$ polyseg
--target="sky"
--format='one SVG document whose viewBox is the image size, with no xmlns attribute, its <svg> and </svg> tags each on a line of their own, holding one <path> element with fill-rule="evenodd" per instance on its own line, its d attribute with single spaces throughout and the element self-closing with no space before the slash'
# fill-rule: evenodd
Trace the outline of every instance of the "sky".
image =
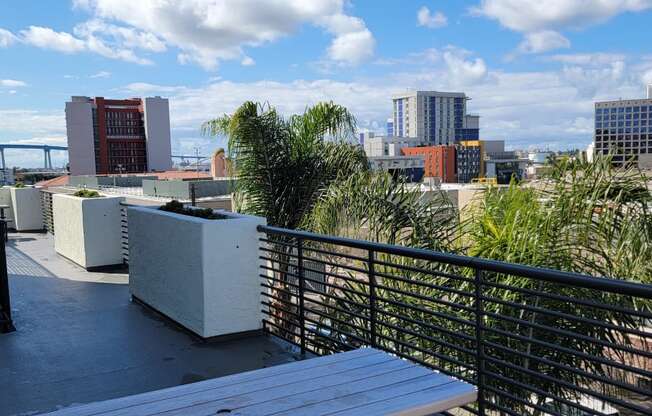
<svg viewBox="0 0 652 416">
<path fill-rule="evenodd" d="M 391 94 L 409 89 L 465 92 L 469 96 L 468 111 L 481 116 L 481 138 L 505 140 L 509 148 L 561 150 L 585 146 L 592 141 L 593 103 L 600 100 L 645 97 L 645 85 L 652 82 L 652 52 L 649 41 L 652 34 L 652 0 L 279 0 L 62 0 L 46 2 L 34 0 L 3 0 L 0 4 L 0 143 L 66 144 L 64 105 L 72 94 L 116 98 L 159 95 L 169 98 L 173 153 L 194 154 L 197 147 L 202 155 L 224 145 L 223 139 L 201 136 L 201 122 L 232 112 L 245 100 L 267 102 L 286 114 L 299 113 L 316 102 L 330 100 L 347 107 L 356 117 L 360 131 L 384 132 L 386 119 L 391 115 Z M 7 163 L 14 166 L 35 167 L 42 165 L 41 152 L 6 151 Z M 65 154 L 52 154 L 54 164 L 65 164 Z"/>
</svg>

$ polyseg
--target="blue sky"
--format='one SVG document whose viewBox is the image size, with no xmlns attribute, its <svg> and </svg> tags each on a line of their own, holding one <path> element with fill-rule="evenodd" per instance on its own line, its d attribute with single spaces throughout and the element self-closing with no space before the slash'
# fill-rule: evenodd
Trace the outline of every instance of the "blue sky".
<svg viewBox="0 0 652 416">
<path fill-rule="evenodd" d="M 382 132 L 391 107 L 390 94 L 409 88 L 465 91 L 471 98 L 470 111 L 481 115 L 481 135 L 487 139 L 504 139 L 510 147 L 563 149 L 586 145 L 591 141 L 593 101 L 643 96 L 645 83 L 652 83 L 652 52 L 649 47 L 652 0 L 438 0 L 434 1 L 326 0 L 82 0 L 49 2 L 4 0 L 0 5 L 0 142 L 65 144 L 64 102 L 72 95 L 120 97 L 160 95 L 170 98 L 174 152 L 193 153 L 198 146 L 204 154 L 224 143 L 200 136 L 198 126 L 210 117 L 231 112 L 245 100 L 268 101 L 287 114 L 298 112 L 319 100 L 332 100 L 347 106 L 356 115 L 360 129 Z M 39 153 L 7 153 L 8 162 L 22 166 L 38 166 L 43 158 Z M 59 155 L 54 162 L 62 164 L 65 160 Z"/>
</svg>

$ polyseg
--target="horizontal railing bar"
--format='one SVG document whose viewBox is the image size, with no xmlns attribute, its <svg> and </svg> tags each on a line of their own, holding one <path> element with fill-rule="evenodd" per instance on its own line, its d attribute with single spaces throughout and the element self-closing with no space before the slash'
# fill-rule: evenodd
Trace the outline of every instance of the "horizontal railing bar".
<svg viewBox="0 0 652 416">
<path fill-rule="evenodd" d="M 321 285 L 323 285 L 350 293 L 363 297 L 368 297 L 368 294 L 344 287 L 332 284 L 324 281 L 320 281 L 316 280 L 304 276 L 302 277 L 305 281 L 309 281 Z M 283 271 L 266 266 L 260 265 L 260 267 L 268 270 L 276 272 L 281 273 L 294 277 L 298 279 L 299 277 L 298 275 L 287 271 Z M 304 271 L 309 269 L 304 267 Z M 295 296 L 297 294 L 292 294 Z"/>
<path fill-rule="evenodd" d="M 427 314 L 435 316 L 468 326 L 475 327 L 475 323 L 467 320 L 446 314 L 441 312 L 435 311 L 418 306 L 414 305 L 409 305 L 403 302 L 387 299 L 377 299 L 377 301 L 388 303 L 397 306 Z"/>
<path fill-rule="evenodd" d="M 475 351 L 470 349 L 452 344 L 446 341 L 440 340 L 425 334 L 420 334 L 416 332 L 406 328 L 397 326 L 393 324 L 380 320 L 376 322 L 377 325 L 391 328 L 397 331 L 406 333 L 414 337 L 429 341 L 435 344 L 458 351 L 464 353 L 468 355 L 474 355 L 477 353 Z M 379 313 L 383 313 L 382 311 L 378 311 Z"/>
<path fill-rule="evenodd" d="M 470 342 L 476 342 L 475 337 L 463 333 L 457 332 L 429 323 L 418 320 L 405 316 L 400 315 L 382 310 L 379 310 L 376 312 L 386 315 L 399 319 L 407 321 L 417 325 L 431 329 L 438 332 L 442 332 L 454 337 L 463 339 Z"/>
<path fill-rule="evenodd" d="M 496 388 L 492 386 L 486 386 L 487 390 L 491 391 L 499 396 L 506 397 L 510 400 L 520 404 L 543 412 L 544 415 L 564 416 L 564 414 L 556 412 L 555 411 L 536 404 L 518 397 L 501 389 Z M 601 416 L 610 416 L 600 412 L 573 402 L 572 401 L 547 394 L 546 396 L 579 410 L 588 411 L 590 415 Z M 542 392 L 541 390 L 533 387 L 527 388 L 522 383 L 518 383 L 513 381 L 510 384 L 517 385 L 522 388 L 535 392 Z M 503 407 L 492 402 L 490 405 L 494 407 Z M 486 372 L 494 377 L 498 377 L 494 372 Z M 508 383 L 508 379 L 504 379 L 504 377 L 500 379 Z"/>
<path fill-rule="evenodd" d="M 386 262 L 381 260 L 377 260 L 377 263 L 384 266 L 398 268 L 410 271 L 417 273 L 422 273 L 442 277 L 464 282 L 473 283 L 474 279 L 445 272 L 426 269 L 419 267 L 394 263 L 390 262 Z"/>
<path fill-rule="evenodd" d="M 264 292 L 260 292 L 261 295 L 271 299 L 275 300 L 284 304 L 288 304 L 287 300 L 281 298 L 273 295 L 269 293 Z M 264 301 L 260 302 L 262 303 L 266 302 Z"/>
<path fill-rule="evenodd" d="M 544 364 L 578 375 L 615 386 L 638 394 L 646 395 L 650 394 L 649 390 L 645 390 L 633 385 L 616 380 L 591 373 L 572 367 L 535 355 L 527 353 L 493 343 L 485 340 L 483 345 L 502 350 L 508 354 L 515 354 L 525 358 L 544 363 Z"/>
<path fill-rule="evenodd" d="M 306 297 L 304 301 L 317 304 L 326 308 L 328 308 L 336 310 L 339 312 L 353 316 L 366 321 L 368 321 L 371 319 L 369 317 L 352 311 L 346 310 L 334 305 L 330 305 L 316 300 L 315 299 Z"/>
<path fill-rule="evenodd" d="M 306 312 L 318 315 L 347 326 L 351 327 L 351 328 L 359 331 L 368 333 L 369 329 L 357 326 L 351 325 L 346 321 L 339 318 L 335 318 L 325 313 L 318 311 L 314 309 L 306 309 Z M 350 334 L 343 332 L 343 334 L 347 334 L 353 337 L 358 337 L 358 341 L 363 342 L 368 344 L 369 340 L 365 338 L 361 338 L 360 336 L 354 334 Z M 310 318 L 306 317 L 305 319 L 314 322 L 319 322 L 319 325 L 324 326 L 326 325 L 318 321 L 315 321 Z M 335 331 L 341 331 L 338 329 L 333 328 Z"/>
<path fill-rule="evenodd" d="M 488 281 L 482 283 L 488 287 L 489 286 L 506 290 L 520 292 L 534 296 L 538 296 L 553 300 L 556 300 L 584 306 L 622 313 L 624 314 L 633 315 L 648 319 L 652 319 L 652 313 L 647 313 L 643 311 L 639 311 L 632 309 L 626 308 L 616 305 L 608 305 L 585 299 L 572 298 L 567 296 L 533 290 L 514 286 L 510 286 Z"/>
<path fill-rule="evenodd" d="M 271 308 L 282 311 L 286 313 L 294 316 L 299 319 L 299 314 L 293 311 L 291 311 L 285 308 L 278 305 L 273 304 L 269 302 L 264 301 L 260 303 L 266 306 L 269 308 Z M 275 316 L 270 310 L 266 313 L 271 316 Z"/>
<path fill-rule="evenodd" d="M 611 330 L 625 332 L 647 338 L 652 338 L 652 333 L 641 331 L 636 329 L 628 328 L 585 317 L 572 315 L 562 312 L 555 311 L 550 309 L 532 306 L 525 304 L 521 304 L 513 302 L 485 296 L 483 300 L 490 302 L 525 310 L 532 312 L 558 317 L 564 319 L 576 321 L 602 327 Z"/>
<path fill-rule="evenodd" d="M 376 285 L 377 289 L 382 289 L 396 293 L 399 293 L 405 296 L 412 297 L 418 299 L 447 306 L 453 308 L 457 308 L 468 312 L 475 313 L 475 308 L 435 298 L 418 294 L 411 292 L 405 291 L 401 289 L 392 288 L 384 285 Z M 378 297 L 379 300 L 383 298 Z"/>
<path fill-rule="evenodd" d="M 597 345 L 611 349 L 615 349 L 636 355 L 652 358 L 652 352 L 635 349 L 630 347 L 609 342 L 573 332 L 536 323 L 491 312 L 484 312 L 487 316 L 504 321 L 527 326 L 554 333 L 558 335 L 570 338 L 578 339 Z"/>
<path fill-rule="evenodd" d="M 589 413 L 591 415 L 595 415 L 595 412 L 599 412 L 599 411 L 591 409 L 582 405 L 544 391 L 536 387 L 506 377 L 491 371 L 486 371 L 487 375 L 489 375 L 508 384 L 513 385 L 532 392 L 541 396 L 547 397 L 575 408 Z M 487 389 L 492 391 L 499 395 L 510 398 L 510 399 L 525 405 L 537 408 L 537 405 L 506 392 L 503 390 L 490 386 L 486 386 Z M 537 410 L 543 410 L 547 413 L 553 412 L 552 410 L 541 408 Z M 597 416 L 610 416 L 603 413 L 599 413 Z M 558 413 L 557 415 L 564 416 L 564 415 Z"/>
<path fill-rule="evenodd" d="M 306 317 L 305 320 L 321 326 L 325 328 L 346 336 L 356 339 L 364 345 L 368 345 L 369 343 L 368 341 L 354 335 L 348 334 L 344 331 L 338 330 L 330 327 L 330 326 L 322 324 L 316 321 Z M 356 348 L 342 341 L 327 335 L 315 331 L 308 327 L 305 327 L 305 330 L 315 335 L 320 338 L 328 339 L 329 341 L 339 343 L 337 344 L 343 345 L 347 349 L 352 349 Z"/>
<path fill-rule="evenodd" d="M 460 375 L 432 363 L 417 359 L 416 357 L 401 353 L 398 349 L 390 350 L 380 347 L 392 353 L 427 366 L 435 369 L 443 373 L 457 378 L 475 385 L 474 380 L 465 376 Z M 422 353 L 426 355 L 435 357 L 442 359 L 439 354 L 416 346 L 412 344 L 397 340 L 392 339 L 380 333 L 377 336 L 392 342 Z M 468 367 L 468 363 L 463 363 L 459 364 L 455 363 L 457 365 L 464 368 Z"/>
<path fill-rule="evenodd" d="M 393 275 L 388 274 L 374 270 L 374 274 L 381 277 L 385 278 L 389 280 L 398 281 L 413 285 L 419 286 L 435 290 L 443 291 L 456 294 L 462 296 L 471 297 L 475 297 L 474 293 L 463 291 L 458 289 L 450 288 L 434 284 L 427 282 L 422 282 Z"/>
<path fill-rule="evenodd" d="M 359 256 L 337 252 L 330 251 L 323 249 L 316 248 L 309 245 L 307 245 L 303 248 L 306 250 L 326 255 L 338 257 L 343 257 L 348 259 L 355 260 L 363 262 L 367 262 L 367 258 Z"/>
<path fill-rule="evenodd" d="M 276 282 L 278 282 L 295 288 L 299 288 L 299 285 L 288 281 L 284 281 L 280 279 L 278 279 L 274 277 L 268 276 L 261 274 L 259 274 L 260 277 Z M 266 266 L 260 266 L 272 271 L 276 271 L 275 269 L 264 267 Z"/>
<path fill-rule="evenodd" d="M 647 412 L 648 410 L 628 402 L 587 389 L 547 375 L 527 368 L 502 361 L 494 358 L 490 356 L 486 356 L 485 359 L 490 362 L 510 368 L 515 371 L 519 371 L 528 374 L 533 377 L 549 381 L 581 393 L 598 399 L 642 413 Z"/>
<path fill-rule="evenodd" d="M 530 338 L 488 326 L 484 326 L 483 330 L 519 340 L 523 342 L 532 343 L 543 346 L 554 351 L 559 351 L 595 362 L 622 370 L 639 374 L 648 378 L 652 378 L 652 372 L 641 369 L 620 363 L 616 361 L 606 359 L 602 357 L 591 355 L 580 351 L 554 344 L 534 338 Z"/>
<path fill-rule="evenodd" d="M 579 274 L 497 261 L 473 257 L 469 257 L 453 254 L 365 241 L 347 238 L 327 236 L 303 231 L 286 229 L 258 224 L 257 230 L 261 232 L 301 238 L 305 240 L 309 240 L 346 246 L 426 260 L 446 263 L 458 266 L 525 277 L 567 285 L 594 289 L 638 297 L 652 299 L 652 285 L 638 283 L 601 277 L 591 277 Z"/>
<path fill-rule="evenodd" d="M 313 272 L 317 274 L 323 274 L 332 277 L 336 279 L 340 279 L 368 286 L 369 284 L 367 281 L 356 279 L 346 276 L 341 275 L 336 273 L 329 272 L 324 270 L 316 270 L 306 266 L 305 261 L 303 267 L 304 271 L 308 271 Z M 284 264 L 295 268 L 298 267 L 294 264 L 279 260 L 270 258 L 263 256 L 259 256 L 259 259 L 269 261 L 275 263 Z M 282 271 L 275 269 L 271 269 L 281 273 L 285 273 L 295 277 L 299 276 L 290 272 Z M 269 266 L 259 266 L 264 267 L 269 269 Z M 306 258 L 304 255 L 304 261 Z"/>
<path fill-rule="evenodd" d="M 279 292 L 284 293 L 290 296 L 296 297 L 297 295 L 294 293 L 285 289 L 270 285 L 269 285 L 265 283 L 261 283 L 260 286 L 267 288 L 267 289 L 279 291 Z"/>
</svg>

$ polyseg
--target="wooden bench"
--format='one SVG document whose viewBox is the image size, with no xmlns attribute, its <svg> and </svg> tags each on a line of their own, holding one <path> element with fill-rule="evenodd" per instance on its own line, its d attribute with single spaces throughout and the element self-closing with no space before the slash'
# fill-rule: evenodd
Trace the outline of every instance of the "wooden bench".
<svg viewBox="0 0 652 416">
<path fill-rule="evenodd" d="M 67 408 L 47 414 L 54 416 L 114 416 L 123 415 L 138 416 L 163 414 L 167 416 L 222 415 L 260 416 L 267 415 L 420 415 L 428 415 L 474 402 L 476 398 L 476 390 L 474 386 L 372 348 L 363 348 L 348 352 L 286 364 L 112 400 Z"/>
</svg>

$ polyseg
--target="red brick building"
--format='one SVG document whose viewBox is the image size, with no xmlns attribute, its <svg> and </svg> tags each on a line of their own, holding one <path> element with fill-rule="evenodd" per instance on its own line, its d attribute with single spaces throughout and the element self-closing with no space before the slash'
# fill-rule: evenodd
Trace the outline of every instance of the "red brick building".
<svg viewBox="0 0 652 416">
<path fill-rule="evenodd" d="M 410 147 L 404 147 L 401 150 L 404 155 L 423 155 L 425 159 L 424 177 L 436 177 L 441 178 L 442 182 L 452 183 L 457 182 L 456 165 L 455 146 L 438 145 L 436 146 Z"/>
<path fill-rule="evenodd" d="M 101 97 L 73 97 L 66 105 L 66 117 L 70 167 L 71 175 L 82 175 L 126 173 L 137 173 L 151 171 L 163 171 L 171 168 L 169 108 L 167 99 L 158 97 L 134 98 L 118 100 Z"/>
</svg>

